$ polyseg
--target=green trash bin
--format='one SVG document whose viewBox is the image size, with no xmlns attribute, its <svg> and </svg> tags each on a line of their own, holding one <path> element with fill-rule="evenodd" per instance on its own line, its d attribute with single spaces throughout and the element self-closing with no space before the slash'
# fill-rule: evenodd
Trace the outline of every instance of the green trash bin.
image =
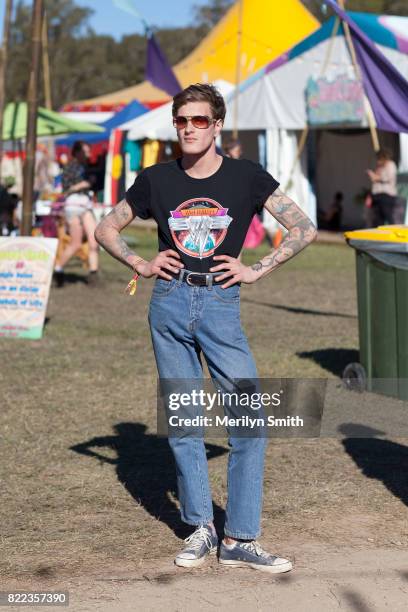
<svg viewBox="0 0 408 612">
<path fill-rule="evenodd" d="M 361 390 L 365 389 L 408 400 L 408 226 L 381 226 L 375 229 L 359 230 L 344 233 L 348 244 L 356 250 L 356 260 L 360 359 L 360 363 L 349 364 L 342 375 L 347 387 Z"/>
</svg>

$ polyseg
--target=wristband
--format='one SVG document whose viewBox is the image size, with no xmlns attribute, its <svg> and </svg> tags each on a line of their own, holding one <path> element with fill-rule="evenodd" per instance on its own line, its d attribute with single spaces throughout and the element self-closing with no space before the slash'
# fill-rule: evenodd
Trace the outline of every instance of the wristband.
<svg viewBox="0 0 408 612">
<path fill-rule="evenodd" d="M 129 282 L 124 292 L 132 296 L 135 294 L 137 287 L 137 279 L 141 276 L 137 273 L 135 273 L 135 274 Z"/>
</svg>

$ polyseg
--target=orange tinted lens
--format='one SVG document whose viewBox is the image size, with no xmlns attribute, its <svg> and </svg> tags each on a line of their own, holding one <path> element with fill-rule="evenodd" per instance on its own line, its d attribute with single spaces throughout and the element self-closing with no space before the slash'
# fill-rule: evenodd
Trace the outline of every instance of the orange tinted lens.
<svg viewBox="0 0 408 612">
<path fill-rule="evenodd" d="M 178 116 L 173 119 L 173 123 L 175 127 L 179 129 L 184 128 L 187 126 L 187 121 L 186 117 L 180 116 Z"/>
<path fill-rule="evenodd" d="M 195 116 L 193 117 L 192 118 L 192 122 L 193 126 L 200 129 L 204 129 L 209 127 L 210 121 L 209 123 L 209 118 L 205 116 Z"/>
</svg>

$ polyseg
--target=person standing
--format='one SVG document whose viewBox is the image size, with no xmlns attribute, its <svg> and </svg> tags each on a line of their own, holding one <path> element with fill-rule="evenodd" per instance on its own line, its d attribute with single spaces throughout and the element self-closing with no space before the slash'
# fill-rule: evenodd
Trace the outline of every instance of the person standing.
<svg viewBox="0 0 408 612">
<path fill-rule="evenodd" d="M 98 245 L 94 236 L 96 221 L 92 210 L 93 204 L 89 193 L 92 187 L 92 179 L 88 175 L 87 166 L 90 155 L 90 148 L 88 144 L 82 141 L 76 141 L 73 145 L 71 153 L 73 159 L 63 167 L 62 182 L 62 189 L 66 196 L 64 211 L 66 221 L 71 239 L 70 243 L 64 250 L 54 270 L 55 277 L 60 287 L 64 281 L 64 267 L 81 246 L 84 234 L 87 238 L 89 250 L 89 265 L 88 284 L 96 284 L 99 261 Z"/>
<path fill-rule="evenodd" d="M 140 173 L 122 201 L 96 227 L 95 238 L 109 253 L 143 278 L 155 277 L 148 318 L 156 362 L 160 379 L 202 379 L 201 354 L 205 357 L 212 379 L 216 381 L 257 378 L 256 366 L 240 322 L 240 283 L 252 284 L 270 273 L 311 243 L 316 236 L 316 227 L 296 204 L 279 189 L 279 183 L 259 165 L 247 160 L 224 157 L 216 152 L 215 140 L 221 132 L 226 111 L 224 100 L 216 88 L 208 84 L 189 85 L 174 97 L 172 111 L 182 155 L 181 159 L 152 166 Z M 265 437 L 236 437 L 229 435 L 228 490 L 224 536 L 219 549 L 219 562 L 230 567 L 244 566 L 273 573 L 285 572 L 292 569 L 291 561 L 265 551 L 258 543 L 262 506 L 264 460 L 266 445 Z M 204 563 L 209 554 L 217 551 L 218 537 L 214 527 L 212 503 L 205 446 L 202 437 L 168 437 L 175 459 L 182 521 L 195 528 L 174 560 L 177 566 L 196 567 Z M 288 231 L 280 247 L 250 267 L 237 259 L 253 215 L 265 206 Z M 154 217 L 158 225 L 159 251 L 149 262 L 132 252 L 119 234 L 136 217 L 143 219 Z"/>
<path fill-rule="evenodd" d="M 241 159 L 243 156 L 243 151 L 242 146 L 239 140 L 235 139 L 232 139 L 226 143 L 224 147 L 224 151 L 226 156 L 234 159 Z"/>
<path fill-rule="evenodd" d="M 262 210 L 261 213 L 254 215 L 248 229 L 246 237 L 243 244 L 243 248 L 256 248 L 261 244 L 265 236 L 265 231 L 261 221 L 262 219 Z M 241 159 L 243 156 L 243 149 L 240 141 L 236 139 L 229 140 L 224 147 L 224 152 L 226 156 L 235 159 Z M 242 256 L 242 251 L 237 258 L 241 261 Z"/>
<path fill-rule="evenodd" d="M 391 158 L 390 152 L 386 149 L 380 149 L 376 154 L 377 162 L 375 171 L 368 169 L 367 172 L 372 184 L 372 210 L 374 225 L 390 224 L 394 224 L 394 210 L 396 205 L 397 191 L 397 167 L 395 163 Z"/>
</svg>

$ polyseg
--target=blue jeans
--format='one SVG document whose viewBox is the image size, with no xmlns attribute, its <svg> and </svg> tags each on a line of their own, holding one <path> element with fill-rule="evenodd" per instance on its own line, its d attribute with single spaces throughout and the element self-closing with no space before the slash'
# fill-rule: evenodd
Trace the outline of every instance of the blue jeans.
<svg viewBox="0 0 408 612">
<path fill-rule="evenodd" d="M 157 278 L 153 289 L 149 311 L 149 322 L 157 368 L 160 379 L 203 379 L 201 352 L 204 356 L 212 379 L 257 379 L 256 366 L 240 321 L 240 286 L 237 284 L 223 290 L 220 285 L 206 286 L 191 286 L 177 279 L 169 281 Z M 267 439 L 263 437 L 230 437 L 228 441 L 230 447 L 227 478 L 228 496 L 224 531 L 225 535 L 241 539 L 254 539 L 259 536 L 262 504 L 264 461 Z M 209 482 L 207 458 L 203 439 L 199 437 L 168 437 L 175 458 L 178 489 L 182 521 L 191 525 L 207 524 L 213 520 L 212 500 Z"/>
</svg>

